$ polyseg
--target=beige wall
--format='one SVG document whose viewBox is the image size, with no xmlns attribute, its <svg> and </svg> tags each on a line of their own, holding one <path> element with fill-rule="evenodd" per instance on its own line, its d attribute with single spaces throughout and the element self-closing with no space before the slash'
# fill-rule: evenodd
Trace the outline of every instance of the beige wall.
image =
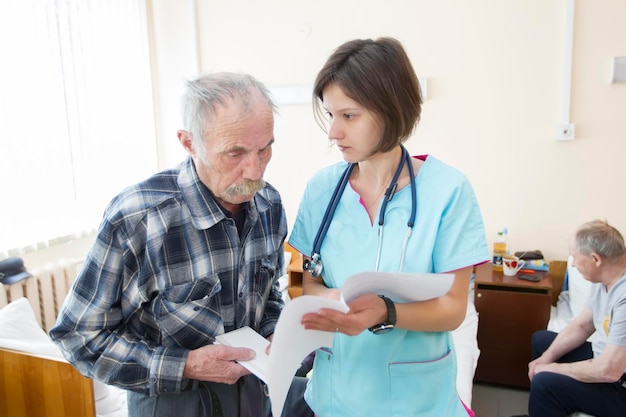
<svg viewBox="0 0 626 417">
<path fill-rule="evenodd" d="M 575 2 L 574 38 L 570 120 L 576 125 L 575 141 L 556 141 L 556 132 L 560 119 L 566 27 L 566 0 L 447 0 L 443 1 L 415 0 L 220 1 L 208 0 L 153 0 L 156 90 L 167 92 L 158 105 L 160 116 L 161 165 L 170 166 L 185 156 L 176 143 L 175 130 L 179 127 L 178 96 L 184 80 L 197 71 L 229 70 L 250 72 L 272 87 L 310 84 L 332 49 L 348 39 L 391 35 L 404 42 L 419 76 L 428 78 L 428 93 L 420 125 L 407 146 L 413 154 L 430 153 L 463 171 L 473 184 L 481 206 L 489 241 L 502 226 L 508 227 L 512 250 L 541 249 L 549 260 L 567 257 L 567 237 L 578 224 L 596 218 L 605 218 L 626 233 L 622 179 L 626 177 L 626 165 L 621 161 L 626 153 L 626 84 L 609 84 L 611 58 L 626 55 L 626 0 L 579 0 Z M 276 124 L 276 146 L 266 178 L 280 189 L 285 202 L 289 223 L 293 223 L 305 182 L 314 171 L 341 158 L 337 150 L 328 148 L 326 137 L 313 121 L 310 104 L 282 105 Z"/>
</svg>

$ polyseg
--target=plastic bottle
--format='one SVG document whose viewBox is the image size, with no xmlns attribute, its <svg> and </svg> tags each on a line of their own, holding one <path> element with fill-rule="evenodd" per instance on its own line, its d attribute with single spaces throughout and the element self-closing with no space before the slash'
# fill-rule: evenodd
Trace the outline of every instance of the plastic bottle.
<svg viewBox="0 0 626 417">
<path fill-rule="evenodd" d="M 493 270 L 499 272 L 503 271 L 502 262 L 502 257 L 506 255 L 507 251 L 506 237 L 503 231 L 498 231 L 496 239 L 493 244 L 493 256 L 492 260 L 493 266 Z"/>
</svg>

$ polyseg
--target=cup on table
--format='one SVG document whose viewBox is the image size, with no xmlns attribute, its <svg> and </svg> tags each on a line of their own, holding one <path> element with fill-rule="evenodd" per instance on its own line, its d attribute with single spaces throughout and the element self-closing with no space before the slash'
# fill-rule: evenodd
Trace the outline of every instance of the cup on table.
<svg viewBox="0 0 626 417">
<path fill-rule="evenodd" d="M 509 276 L 515 276 L 519 271 L 525 264 L 525 261 L 518 258 L 514 256 L 505 256 L 502 258 L 503 270 L 504 275 Z"/>
</svg>

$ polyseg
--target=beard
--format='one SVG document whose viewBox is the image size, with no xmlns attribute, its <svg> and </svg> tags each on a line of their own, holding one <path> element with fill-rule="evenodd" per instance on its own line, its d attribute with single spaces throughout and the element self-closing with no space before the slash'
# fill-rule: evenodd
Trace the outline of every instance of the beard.
<svg viewBox="0 0 626 417">
<path fill-rule="evenodd" d="M 225 190 L 225 195 L 230 198 L 235 197 L 244 197 L 251 196 L 264 188 L 266 184 L 262 178 L 258 180 L 253 180 L 245 181 L 241 183 L 232 185 Z"/>
</svg>

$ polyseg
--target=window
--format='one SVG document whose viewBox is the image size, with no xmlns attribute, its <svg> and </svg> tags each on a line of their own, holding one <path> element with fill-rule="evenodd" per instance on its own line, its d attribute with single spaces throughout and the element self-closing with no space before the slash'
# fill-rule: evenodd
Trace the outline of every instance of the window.
<svg viewBox="0 0 626 417">
<path fill-rule="evenodd" d="M 97 227 L 106 204 L 123 188 L 150 175 L 157 167 L 154 115 L 145 0 L 21 0 L 0 2 L 0 52 L 3 62 L 0 73 L 0 255 L 12 249 L 45 244 L 51 240 L 92 230 Z"/>
</svg>

